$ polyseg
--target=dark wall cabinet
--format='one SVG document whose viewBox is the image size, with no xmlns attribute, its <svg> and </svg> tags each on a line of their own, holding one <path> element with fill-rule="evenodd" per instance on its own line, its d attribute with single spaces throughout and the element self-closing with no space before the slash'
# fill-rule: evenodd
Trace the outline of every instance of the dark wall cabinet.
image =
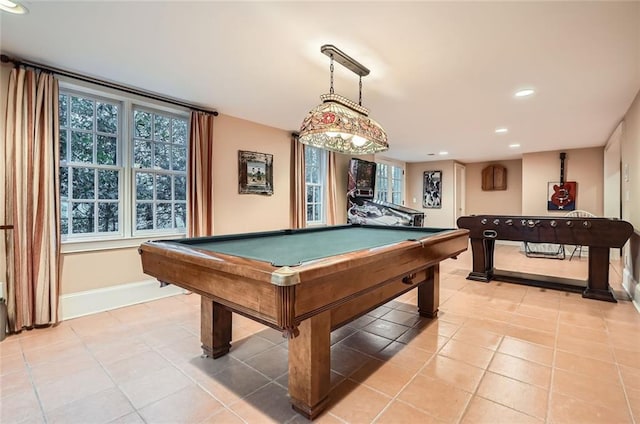
<svg viewBox="0 0 640 424">
<path fill-rule="evenodd" d="M 486 167 L 482 171 L 482 191 L 507 190 L 507 170 L 504 166 L 500 165 L 491 165 Z"/>
</svg>

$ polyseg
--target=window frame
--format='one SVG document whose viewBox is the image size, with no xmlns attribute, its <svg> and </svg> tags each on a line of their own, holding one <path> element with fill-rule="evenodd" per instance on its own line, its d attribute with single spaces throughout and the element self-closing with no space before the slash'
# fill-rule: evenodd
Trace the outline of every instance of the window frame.
<svg viewBox="0 0 640 424">
<path fill-rule="evenodd" d="M 119 107 L 118 126 L 118 130 L 116 133 L 116 160 L 114 165 L 99 164 L 95 162 L 75 162 L 71 161 L 63 163 L 62 157 L 60 157 L 60 165 L 58 171 L 64 166 L 67 170 L 84 168 L 89 169 L 93 169 L 96 173 L 94 184 L 96 188 L 98 184 L 97 177 L 97 171 L 102 170 L 117 170 L 119 181 L 123 181 L 122 148 L 121 144 L 123 119 L 122 113 L 123 105 L 121 101 L 112 99 L 106 96 L 85 92 L 80 92 L 76 90 L 64 90 L 60 89 L 60 94 L 67 95 L 70 102 L 72 96 L 79 97 L 89 98 L 96 103 L 102 101 L 115 104 Z M 74 234 L 70 240 L 80 242 L 97 238 L 104 239 L 121 238 L 123 235 L 123 215 L 119 213 L 118 226 L 118 231 L 112 232 L 104 232 L 78 233 Z M 67 145 L 65 158 L 71 154 L 72 148 L 72 136 L 66 139 Z M 68 213 L 72 214 L 72 201 L 74 199 L 73 195 L 67 199 L 68 205 Z M 119 184 L 117 205 L 120 206 L 119 200 L 122 196 L 122 184 Z M 71 173 L 67 173 L 69 190 L 72 191 L 72 183 L 69 179 Z M 94 199 L 88 202 L 98 204 L 100 199 L 97 195 Z M 63 244 L 67 242 L 66 234 L 61 235 Z M 90 133 L 98 135 L 99 131 L 95 128 Z M 70 123 L 68 121 L 69 135 L 72 133 Z M 96 147 L 95 142 L 92 145 L 92 149 Z M 66 117 L 70 120 L 70 115 Z M 98 224 L 94 223 L 94 228 Z"/>
<path fill-rule="evenodd" d="M 74 95 L 101 98 L 107 101 L 121 104 L 120 109 L 117 154 L 117 165 L 121 170 L 120 181 L 118 193 L 120 210 L 119 231 L 115 233 L 88 233 L 84 235 L 77 234 L 70 238 L 61 236 L 61 253 L 68 253 L 116 249 L 138 246 L 141 241 L 160 239 L 171 239 L 184 238 L 187 232 L 188 224 L 188 211 L 186 225 L 183 231 L 173 229 L 135 231 L 135 170 L 133 166 L 133 111 L 135 107 L 149 111 L 172 115 L 184 118 L 187 123 L 187 160 L 185 174 L 188 180 L 188 169 L 189 165 L 188 152 L 188 135 L 190 131 L 190 110 L 179 106 L 170 105 L 140 96 L 121 92 L 117 90 L 105 87 L 98 87 L 92 84 L 80 82 L 62 76 L 59 81 L 59 94 L 70 94 Z"/>
<path fill-rule="evenodd" d="M 406 179 L 405 164 L 385 159 L 376 158 L 376 185 L 374 193 L 374 199 L 403 206 L 406 204 L 405 197 Z M 399 194 L 401 203 L 393 203 L 393 197 L 394 193 L 398 193 L 398 191 L 394 191 L 394 181 L 400 181 L 401 187 Z M 381 191 L 385 192 L 385 199 L 379 199 L 379 193 L 380 191 L 379 184 L 383 182 L 385 183 L 385 189 Z M 386 176 L 383 178 L 378 178 L 379 174 L 380 165 L 386 166 Z M 401 174 L 401 179 L 394 179 L 394 169 L 399 169 Z"/>
<path fill-rule="evenodd" d="M 374 198 L 375 200 L 388 202 L 389 196 L 389 172 L 390 167 L 388 164 L 384 163 L 377 162 L 376 165 L 375 186 L 374 193 Z M 384 184 L 384 189 L 380 186 Z M 382 171 L 384 168 L 384 172 Z"/>
<path fill-rule="evenodd" d="M 305 217 L 306 227 L 314 227 L 326 225 L 327 210 L 327 180 L 328 168 L 327 170 L 328 162 L 328 151 L 314 146 L 304 145 L 305 151 L 305 199 Z M 310 184 L 313 184 L 314 187 L 320 187 L 321 198 L 321 202 L 316 202 L 319 208 L 321 216 L 320 220 L 313 221 L 309 221 L 307 216 L 308 198 L 308 191 Z M 307 149 L 316 149 L 320 154 L 320 162 L 318 179 L 319 183 L 310 183 L 307 180 Z"/>
<path fill-rule="evenodd" d="M 186 235 L 188 214 L 187 208 L 188 178 L 188 168 L 189 160 L 188 156 L 189 130 L 189 118 L 185 117 L 187 125 L 186 131 L 187 137 L 185 141 L 185 156 L 186 160 L 184 172 L 171 169 L 155 169 L 153 162 L 150 168 L 134 168 L 135 152 L 134 113 L 137 110 L 153 114 L 160 111 L 158 109 L 140 105 L 137 101 L 131 104 L 130 123 L 130 143 L 129 156 L 131 159 L 129 168 L 131 173 L 131 194 L 130 199 L 132 203 L 130 212 L 132 221 L 131 226 L 131 231 L 132 237 L 158 236 L 167 234 L 172 235 L 176 235 L 181 234 Z M 168 202 L 158 202 L 157 198 L 151 200 L 151 204 L 164 203 L 171 203 L 172 207 L 176 204 L 174 185 L 175 177 L 184 175 L 186 180 L 184 205 L 185 203 L 185 224 L 184 231 L 175 231 L 175 228 L 163 229 L 146 229 L 138 230 L 136 227 L 136 204 L 139 199 L 136 198 L 137 191 L 136 176 L 138 172 L 143 173 L 152 173 L 155 182 L 158 175 L 170 176 L 172 183 L 172 199 Z M 180 117 L 179 114 L 161 111 L 171 118 Z M 152 151 L 156 142 L 152 137 L 150 140 Z M 154 182 L 154 198 L 156 193 L 157 184 L 158 183 Z M 175 219 L 173 211 L 171 220 Z M 175 144 L 170 142 L 165 144 Z"/>
</svg>

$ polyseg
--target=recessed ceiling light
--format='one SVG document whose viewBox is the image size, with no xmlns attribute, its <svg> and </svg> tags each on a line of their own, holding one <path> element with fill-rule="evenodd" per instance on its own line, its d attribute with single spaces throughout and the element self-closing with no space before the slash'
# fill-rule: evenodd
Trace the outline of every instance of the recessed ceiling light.
<svg viewBox="0 0 640 424">
<path fill-rule="evenodd" d="M 447 155 L 450 154 L 446 151 L 441 151 L 440 150 L 439 155 Z"/>
<path fill-rule="evenodd" d="M 28 10 L 23 6 L 16 2 L 15 2 L 8 0 L 0 0 L 0 10 L 15 14 L 23 14 L 27 13 Z"/>
<path fill-rule="evenodd" d="M 535 90 L 531 89 L 523 89 L 518 91 L 513 95 L 516 97 L 526 97 L 531 95 L 535 93 Z"/>
<path fill-rule="evenodd" d="M 512 144 L 510 144 L 509 147 L 512 148 L 519 148 L 520 146 L 520 144 L 516 143 Z"/>
<path fill-rule="evenodd" d="M 507 133 L 508 131 L 508 129 L 503 127 L 501 128 L 497 128 L 495 131 L 495 133 L 501 134 L 502 133 Z"/>
</svg>

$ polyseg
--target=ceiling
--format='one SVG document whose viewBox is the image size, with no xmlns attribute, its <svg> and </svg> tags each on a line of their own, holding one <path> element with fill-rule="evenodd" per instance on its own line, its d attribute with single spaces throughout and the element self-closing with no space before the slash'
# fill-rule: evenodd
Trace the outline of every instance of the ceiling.
<svg viewBox="0 0 640 424">
<path fill-rule="evenodd" d="M 295 132 L 308 111 L 320 102 L 319 95 L 329 91 L 329 58 L 319 52 L 322 44 L 333 44 L 371 70 L 370 75 L 363 78 L 363 105 L 387 131 L 391 148 L 381 156 L 405 162 L 451 159 L 467 162 L 515 159 L 528 152 L 603 146 L 640 90 L 640 2 L 368 2 L 360 1 L 216 2 L 22 1 L 30 13 L 21 16 L 0 13 L 2 53 L 174 97 L 230 115 Z M 358 77 L 336 63 L 335 92 L 358 101 Z M 514 98 L 515 90 L 531 86 L 537 92 L 529 98 Z M 507 134 L 495 134 L 497 127 L 508 127 Z M 507 147 L 518 142 L 519 148 Z"/>
</svg>

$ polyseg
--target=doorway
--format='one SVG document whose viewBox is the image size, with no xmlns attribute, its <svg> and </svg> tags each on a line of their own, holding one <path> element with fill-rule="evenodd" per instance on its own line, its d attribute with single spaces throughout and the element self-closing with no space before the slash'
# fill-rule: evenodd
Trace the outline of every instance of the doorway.
<svg viewBox="0 0 640 424">
<path fill-rule="evenodd" d="M 462 216 L 466 214 L 465 198 L 466 184 L 466 167 L 462 164 L 454 162 L 454 180 L 455 184 L 454 209 L 454 213 L 453 228 L 457 227 L 457 219 Z"/>
</svg>

